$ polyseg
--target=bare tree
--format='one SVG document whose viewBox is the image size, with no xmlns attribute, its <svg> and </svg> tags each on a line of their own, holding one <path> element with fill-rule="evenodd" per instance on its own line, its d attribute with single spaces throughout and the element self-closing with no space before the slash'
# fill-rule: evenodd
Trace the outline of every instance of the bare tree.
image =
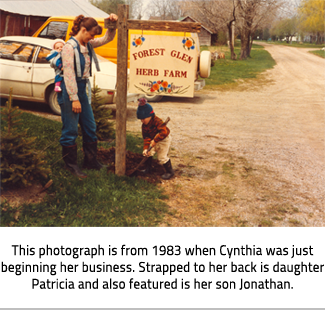
<svg viewBox="0 0 325 315">
<path fill-rule="evenodd" d="M 292 38 L 298 34 L 299 25 L 299 21 L 297 17 L 298 16 L 295 16 L 291 18 L 287 18 L 279 20 L 275 23 L 273 25 L 271 29 L 271 34 L 273 37 L 277 37 L 280 39 L 285 38 L 287 43 L 292 42 Z"/>
<path fill-rule="evenodd" d="M 112 13 L 118 14 L 117 13 L 119 4 L 124 4 L 124 0 L 90 0 L 90 3 L 98 8 L 103 11 L 109 14 Z"/>
<path fill-rule="evenodd" d="M 130 18 L 132 18 L 141 19 L 143 12 L 143 0 L 90 0 L 90 3 L 109 14 L 111 13 L 115 13 L 117 14 L 119 4 L 125 4 L 129 5 L 129 12 Z"/>
<path fill-rule="evenodd" d="M 237 57 L 234 51 L 234 46 L 232 41 L 231 41 L 234 29 L 233 24 L 236 20 L 236 9 L 237 7 L 236 0 L 222 0 L 224 1 L 216 0 L 186 0 L 182 1 L 182 10 L 197 20 L 213 31 L 215 33 L 222 30 L 226 31 L 228 34 L 230 46 L 231 55 L 231 59 L 236 59 Z"/>
<path fill-rule="evenodd" d="M 176 20 L 180 18 L 182 13 L 178 1 L 172 0 L 152 0 L 149 4 L 146 9 L 152 17 L 153 16 L 158 17 L 162 20 Z"/>
<path fill-rule="evenodd" d="M 144 12 L 143 9 L 143 0 L 126 0 L 125 3 L 129 5 L 129 12 L 130 18 L 132 18 L 136 19 L 141 20 L 142 17 Z"/>
<path fill-rule="evenodd" d="M 282 0 L 236 0 L 238 5 L 238 9 L 236 11 L 237 19 L 237 25 L 240 29 L 241 41 L 241 50 L 240 59 L 246 59 L 250 57 L 250 53 L 252 45 L 252 40 L 254 37 L 256 30 L 269 23 L 275 18 L 279 8 L 283 6 L 285 2 Z"/>
</svg>

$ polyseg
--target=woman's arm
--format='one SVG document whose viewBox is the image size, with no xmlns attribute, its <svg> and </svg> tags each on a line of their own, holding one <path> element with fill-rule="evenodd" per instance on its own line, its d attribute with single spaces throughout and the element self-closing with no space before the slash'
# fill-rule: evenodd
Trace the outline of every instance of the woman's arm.
<svg viewBox="0 0 325 315">
<path fill-rule="evenodd" d="M 72 101 L 78 101 L 79 99 L 77 93 L 78 95 L 78 90 L 76 80 L 76 76 L 74 66 L 74 51 L 72 46 L 68 44 L 66 44 L 63 48 L 61 52 L 63 68 L 64 68 L 64 80 L 69 98 Z"/>
<path fill-rule="evenodd" d="M 91 45 L 95 48 L 104 45 L 109 42 L 113 40 L 116 34 L 116 29 L 107 29 L 107 30 L 104 36 L 99 38 L 94 39 L 90 41 Z M 117 15 L 113 14 L 109 14 L 111 15 L 106 20 L 117 21 L 118 19 Z"/>
<path fill-rule="evenodd" d="M 89 41 L 94 48 L 104 45 L 109 42 L 113 40 L 115 36 L 116 32 L 116 30 L 112 30 L 108 29 L 107 30 L 104 36 L 99 38 L 95 38 L 95 39 Z"/>
</svg>

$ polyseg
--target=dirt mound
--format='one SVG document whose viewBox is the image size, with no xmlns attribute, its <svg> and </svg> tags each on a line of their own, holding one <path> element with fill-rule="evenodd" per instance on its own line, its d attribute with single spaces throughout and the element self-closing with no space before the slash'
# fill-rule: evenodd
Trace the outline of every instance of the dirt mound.
<svg viewBox="0 0 325 315">
<path fill-rule="evenodd" d="M 26 187 L 14 187 L 3 189 L 1 191 L 1 202 L 7 201 L 12 207 L 17 207 L 22 204 L 25 203 L 29 204 L 30 203 L 38 203 L 42 201 L 46 194 L 46 190 L 43 189 L 42 185 L 38 183 L 34 183 L 32 186 Z M 7 206 L 4 206 L 1 210 L 6 211 Z"/>
<path fill-rule="evenodd" d="M 97 154 L 98 158 L 103 164 L 108 165 L 108 172 L 115 173 L 115 148 L 113 147 L 109 149 L 99 148 Z M 135 176 L 140 176 L 144 179 L 152 183 L 157 183 L 161 182 L 161 175 L 164 174 L 164 170 L 163 166 L 159 165 L 156 159 L 153 159 L 152 164 L 153 170 L 152 174 L 144 175 L 138 171 L 133 174 Z M 126 174 L 127 176 L 131 174 L 133 170 L 137 167 L 144 157 L 140 154 L 128 151 L 126 153 Z M 140 168 L 140 170 L 146 169 L 144 163 Z"/>
</svg>

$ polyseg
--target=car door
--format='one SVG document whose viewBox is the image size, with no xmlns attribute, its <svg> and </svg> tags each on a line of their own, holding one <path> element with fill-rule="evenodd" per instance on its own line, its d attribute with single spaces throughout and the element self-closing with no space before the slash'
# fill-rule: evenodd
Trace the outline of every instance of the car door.
<svg viewBox="0 0 325 315">
<path fill-rule="evenodd" d="M 0 87 L 1 95 L 8 95 L 10 88 L 13 88 L 13 96 L 26 97 L 32 96 L 32 63 L 33 55 L 35 50 L 35 46 L 31 44 L 27 43 L 22 43 L 14 41 L 4 40 L 0 42 L 0 62 L 1 66 L 0 77 Z"/>
<path fill-rule="evenodd" d="M 33 61 L 33 65 L 32 88 L 32 92 L 33 98 L 43 99 L 44 100 L 46 99 L 46 95 L 45 95 L 47 87 L 54 82 L 55 73 L 54 69 L 50 67 L 50 63 L 46 60 L 46 56 L 50 55 L 51 50 L 46 47 L 41 47 L 37 47 Z"/>
</svg>

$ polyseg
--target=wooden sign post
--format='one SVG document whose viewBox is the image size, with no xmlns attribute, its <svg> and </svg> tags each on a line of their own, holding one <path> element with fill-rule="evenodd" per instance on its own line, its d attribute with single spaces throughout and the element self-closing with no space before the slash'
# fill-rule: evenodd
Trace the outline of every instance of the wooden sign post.
<svg viewBox="0 0 325 315">
<path fill-rule="evenodd" d="M 117 28 L 118 32 L 117 61 L 117 81 L 116 114 L 116 144 L 115 167 L 115 175 L 125 175 L 126 167 L 126 139 L 127 105 L 127 90 L 128 68 L 128 37 L 129 29 L 136 30 L 150 30 L 163 31 L 186 32 L 200 32 L 201 27 L 201 23 L 165 21 L 153 21 L 129 20 L 129 5 L 118 5 L 118 22 L 105 21 L 105 28 L 113 29 Z"/>
</svg>

